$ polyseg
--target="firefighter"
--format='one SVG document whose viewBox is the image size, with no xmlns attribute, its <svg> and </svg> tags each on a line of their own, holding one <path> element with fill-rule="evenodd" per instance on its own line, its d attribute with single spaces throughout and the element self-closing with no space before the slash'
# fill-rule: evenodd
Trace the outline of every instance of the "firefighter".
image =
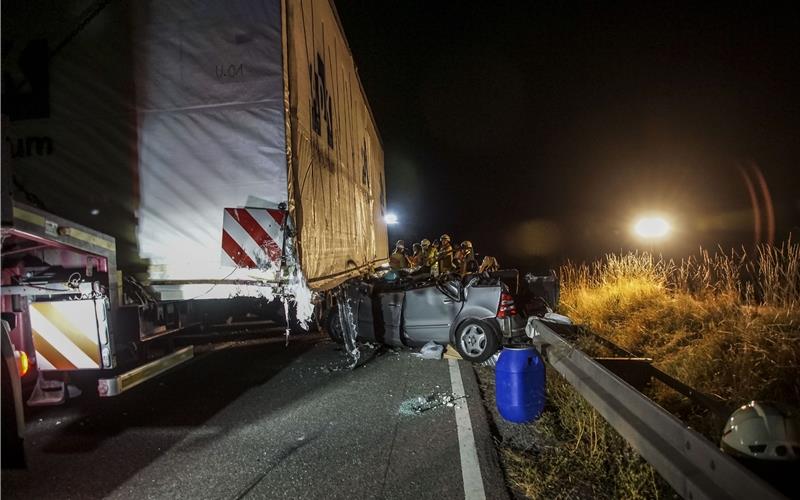
<svg viewBox="0 0 800 500">
<path fill-rule="evenodd" d="M 420 244 L 422 249 L 423 261 L 423 267 L 425 267 L 429 270 L 431 269 L 436 259 L 435 256 L 435 251 L 432 246 L 430 240 L 426 239 L 423 239 Z"/>
<path fill-rule="evenodd" d="M 451 237 L 447 234 L 443 234 L 440 238 L 440 247 L 438 255 L 439 274 L 446 274 L 454 270 L 454 250 L 451 244 Z"/>
<path fill-rule="evenodd" d="M 461 244 L 454 246 L 453 257 L 453 267 L 458 270 L 460 267 L 460 263 L 464 255 L 464 251 Z"/>
<path fill-rule="evenodd" d="M 407 268 L 409 264 L 408 259 L 405 253 L 404 241 L 399 239 L 396 243 L 395 248 L 390 258 L 390 266 L 392 270 L 398 270 Z"/>
<path fill-rule="evenodd" d="M 439 275 L 439 268 L 438 255 L 440 247 L 440 241 L 437 239 L 433 241 L 429 250 L 428 259 L 430 267 L 430 271 L 431 275 L 435 277 Z"/>
<path fill-rule="evenodd" d="M 423 238 L 420 243 L 423 255 L 423 260 L 425 265 L 428 265 L 428 257 L 430 250 L 431 246 L 431 242 L 427 238 Z"/>
<path fill-rule="evenodd" d="M 466 240 L 460 244 L 459 252 L 458 265 L 459 272 L 462 276 L 477 272 L 479 268 L 477 261 L 475 257 L 473 247 L 471 241 Z"/>
<path fill-rule="evenodd" d="M 425 256 L 422 250 L 422 247 L 420 243 L 414 243 L 412 246 L 412 254 L 408 258 L 408 264 L 410 268 L 421 268 L 424 264 Z"/>
<path fill-rule="evenodd" d="M 430 240 L 426 239 L 422 239 L 420 243 L 421 249 L 420 267 L 423 272 L 432 273 L 433 264 L 436 259 Z"/>
<path fill-rule="evenodd" d="M 485 256 L 483 259 L 479 269 L 479 273 L 490 272 L 488 273 L 499 271 L 499 266 L 498 262 L 495 257 L 489 256 Z"/>
</svg>

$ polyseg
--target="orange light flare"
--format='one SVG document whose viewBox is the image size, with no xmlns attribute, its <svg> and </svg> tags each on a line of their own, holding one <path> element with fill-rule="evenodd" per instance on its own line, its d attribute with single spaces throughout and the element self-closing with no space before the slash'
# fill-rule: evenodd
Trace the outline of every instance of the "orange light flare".
<svg viewBox="0 0 800 500">
<path fill-rule="evenodd" d="M 20 377 L 22 377 L 26 375 L 29 369 L 29 359 L 25 351 L 15 351 L 15 356 Z"/>
<path fill-rule="evenodd" d="M 754 162 L 750 162 L 747 168 L 739 166 L 740 173 L 747 189 L 753 213 L 754 229 L 754 242 L 757 244 L 763 242 L 770 244 L 774 244 L 775 234 L 775 219 L 773 201 L 765 178 L 759 166 Z M 762 223 L 766 224 L 766 231 L 765 240 L 762 240 Z"/>
</svg>

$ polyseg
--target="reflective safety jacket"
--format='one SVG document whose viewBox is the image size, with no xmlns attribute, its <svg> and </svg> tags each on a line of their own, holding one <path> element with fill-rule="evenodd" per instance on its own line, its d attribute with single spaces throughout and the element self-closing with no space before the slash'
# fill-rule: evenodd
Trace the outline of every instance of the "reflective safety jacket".
<svg viewBox="0 0 800 500">
<path fill-rule="evenodd" d="M 404 269 L 409 267 L 408 259 L 404 253 L 396 250 L 390 257 L 389 261 L 391 269 L 396 270 Z"/>
<path fill-rule="evenodd" d="M 452 246 L 448 243 L 443 243 L 440 249 L 438 256 L 439 272 L 443 274 L 449 272 L 453 271 L 453 250 Z"/>
</svg>

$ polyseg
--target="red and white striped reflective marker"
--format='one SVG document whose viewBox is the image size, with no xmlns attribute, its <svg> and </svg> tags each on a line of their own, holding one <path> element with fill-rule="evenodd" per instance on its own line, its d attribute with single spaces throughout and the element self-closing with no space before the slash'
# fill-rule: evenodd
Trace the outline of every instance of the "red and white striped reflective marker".
<svg viewBox="0 0 800 500">
<path fill-rule="evenodd" d="M 265 266 L 269 262 L 279 263 L 282 255 L 281 247 L 283 235 L 282 229 L 285 215 L 283 211 L 277 209 L 263 208 L 225 208 L 222 235 L 223 265 L 234 265 L 247 268 L 257 268 Z"/>
</svg>

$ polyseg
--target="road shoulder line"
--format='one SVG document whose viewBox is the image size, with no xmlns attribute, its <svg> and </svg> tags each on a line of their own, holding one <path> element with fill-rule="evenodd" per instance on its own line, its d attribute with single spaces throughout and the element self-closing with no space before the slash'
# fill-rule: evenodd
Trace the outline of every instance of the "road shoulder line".
<svg viewBox="0 0 800 500">
<path fill-rule="evenodd" d="M 486 496 L 471 422 L 468 405 L 459 366 L 457 360 L 449 359 L 448 361 L 453 394 L 456 400 L 461 402 L 454 407 L 458 438 L 465 500 L 485 500 Z"/>
</svg>

